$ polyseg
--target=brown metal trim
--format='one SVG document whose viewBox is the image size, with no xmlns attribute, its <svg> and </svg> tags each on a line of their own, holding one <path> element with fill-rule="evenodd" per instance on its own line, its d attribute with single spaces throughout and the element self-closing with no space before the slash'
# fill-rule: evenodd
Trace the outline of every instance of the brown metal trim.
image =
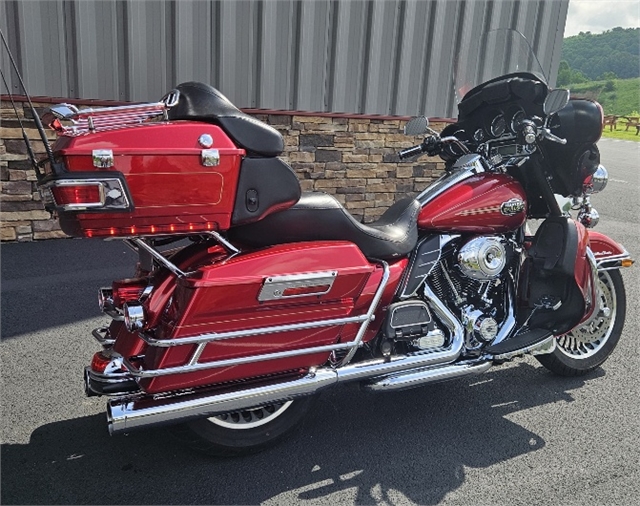
<svg viewBox="0 0 640 506">
<path fill-rule="evenodd" d="M 303 116 L 308 117 L 320 117 L 342 119 L 352 119 L 386 121 L 407 121 L 411 118 L 407 116 L 398 116 L 329 112 L 294 111 L 266 109 L 243 108 L 242 111 L 251 115 Z M 110 107 L 134 104 L 134 102 L 104 100 L 64 98 L 43 96 L 30 97 L 33 103 L 47 103 L 52 104 L 67 103 L 75 105 L 90 106 L 103 106 Z M 429 122 L 440 123 L 454 123 L 456 119 L 432 117 Z M 28 98 L 24 95 L 12 95 L 15 102 L 26 102 Z M 0 99 L 3 101 L 10 101 L 9 95 L 1 94 Z"/>
</svg>

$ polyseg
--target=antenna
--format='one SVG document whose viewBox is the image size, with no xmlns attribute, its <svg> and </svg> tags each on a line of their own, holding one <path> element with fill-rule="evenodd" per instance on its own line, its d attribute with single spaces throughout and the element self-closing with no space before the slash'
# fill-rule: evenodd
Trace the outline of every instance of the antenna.
<svg viewBox="0 0 640 506">
<path fill-rule="evenodd" d="M 29 158 L 36 173 L 39 172 L 36 159 L 30 141 L 28 137 L 24 126 L 20 117 L 10 89 L 4 74 L 0 68 L 0 74 L 6 88 L 12 105 L 19 123 L 20 127 L 22 131 L 23 139 L 26 145 Z"/>
<path fill-rule="evenodd" d="M 55 163 L 53 153 L 40 119 L 36 112 L 14 59 L 3 32 L 0 29 L 0 35 L 14 70 L 18 78 L 29 104 L 35 124 L 45 148 L 46 152 L 52 167 L 53 167 Z M 39 173 L 33 152 L 25 130 L 19 117 L 18 117 L 22 130 L 24 139 L 27 144 L 27 148 L 37 173 Z M 3 72 L 2 78 L 6 86 L 17 116 L 17 111 L 7 82 Z"/>
</svg>

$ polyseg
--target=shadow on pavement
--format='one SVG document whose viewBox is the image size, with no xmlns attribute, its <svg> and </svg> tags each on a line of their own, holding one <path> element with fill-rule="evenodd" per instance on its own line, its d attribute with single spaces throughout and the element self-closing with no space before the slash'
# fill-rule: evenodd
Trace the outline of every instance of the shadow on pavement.
<svg viewBox="0 0 640 506">
<path fill-rule="evenodd" d="M 151 429 L 124 436 L 108 437 L 104 414 L 47 424 L 34 431 L 28 444 L 2 444 L 2 504 L 253 504 L 271 500 L 275 504 L 313 499 L 331 502 L 331 494 L 348 490 L 357 505 L 384 501 L 393 504 L 398 493 L 419 504 L 436 504 L 465 482 L 465 467 L 483 468 L 544 448 L 546 443 L 538 435 L 507 419 L 506 415 L 549 403 L 573 401 L 570 391 L 583 385 L 583 379 L 557 378 L 541 368 L 522 362 L 512 367 L 491 370 L 485 375 L 388 395 L 363 393 L 354 385 L 325 392 L 301 427 L 284 442 L 257 455 L 232 459 L 214 459 L 189 451 L 171 438 L 165 428 Z M 605 373 L 598 369 L 589 379 Z"/>
</svg>

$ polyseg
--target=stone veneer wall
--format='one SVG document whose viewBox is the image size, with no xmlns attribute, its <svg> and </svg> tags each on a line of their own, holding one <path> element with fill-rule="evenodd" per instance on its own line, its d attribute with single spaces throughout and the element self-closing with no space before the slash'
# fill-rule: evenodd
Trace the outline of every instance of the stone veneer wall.
<svg viewBox="0 0 640 506">
<path fill-rule="evenodd" d="M 333 194 L 356 218 L 365 222 L 372 222 L 397 200 L 407 195 L 414 195 L 426 188 L 439 174 L 444 166 L 439 159 L 422 158 L 416 163 L 399 163 L 396 152 L 417 143 L 422 139 L 405 136 L 401 130 L 407 118 L 391 118 L 339 115 L 280 112 L 248 111 L 261 120 L 270 124 L 284 134 L 285 150 L 281 157 L 290 164 L 298 176 L 303 191 L 323 191 Z M 44 210 L 36 186 L 36 177 L 28 159 L 18 122 L 9 101 L 2 101 L 0 112 L 1 127 L 0 131 L 1 209 L 1 241 L 22 241 L 66 237 L 50 214 Z M 18 102 L 18 109 L 29 136 L 34 142 L 36 154 L 44 157 L 44 147 L 40 141 L 30 112 L 24 103 Z M 34 103 L 39 113 L 49 104 Z M 445 123 L 436 123 L 433 127 L 438 131 Z M 52 132 L 48 132 L 52 141 L 56 137 Z"/>
</svg>

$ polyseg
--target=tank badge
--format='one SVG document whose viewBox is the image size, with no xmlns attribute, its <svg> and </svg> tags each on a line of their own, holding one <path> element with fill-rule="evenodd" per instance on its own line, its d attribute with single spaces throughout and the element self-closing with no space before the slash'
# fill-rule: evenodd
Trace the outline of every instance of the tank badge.
<svg viewBox="0 0 640 506">
<path fill-rule="evenodd" d="M 525 209 L 525 204 L 523 200 L 518 198 L 514 198 L 502 203 L 500 207 L 501 214 L 508 216 L 512 216 L 524 211 Z"/>
</svg>

